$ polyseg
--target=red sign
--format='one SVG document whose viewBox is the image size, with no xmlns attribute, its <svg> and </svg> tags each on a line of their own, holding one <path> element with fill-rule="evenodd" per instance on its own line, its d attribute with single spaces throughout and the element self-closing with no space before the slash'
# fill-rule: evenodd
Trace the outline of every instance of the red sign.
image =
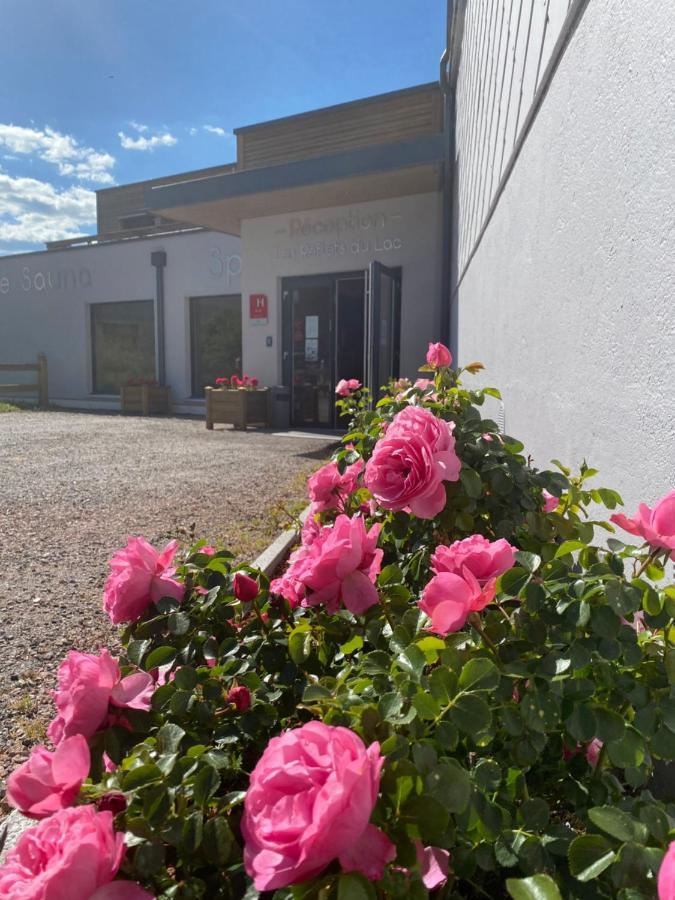
<svg viewBox="0 0 675 900">
<path fill-rule="evenodd" d="M 249 298 L 249 318 L 252 320 L 267 320 L 268 316 L 268 299 L 266 294 L 251 294 Z"/>
</svg>

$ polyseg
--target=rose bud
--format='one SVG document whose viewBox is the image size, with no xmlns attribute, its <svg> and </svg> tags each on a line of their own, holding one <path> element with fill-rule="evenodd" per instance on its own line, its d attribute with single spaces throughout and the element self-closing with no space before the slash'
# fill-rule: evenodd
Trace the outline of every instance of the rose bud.
<svg viewBox="0 0 675 900">
<path fill-rule="evenodd" d="M 250 602 L 258 596 L 259 592 L 259 587 L 257 581 L 249 576 L 242 572 L 238 572 L 234 574 L 233 583 L 233 589 L 235 597 L 242 602 Z"/>
<path fill-rule="evenodd" d="M 244 686 L 237 686 L 229 689 L 227 696 L 227 701 L 235 706 L 236 710 L 240 713 L 246 712 L 251 707 L 251 695 L 249 689 Z"/>
</svg>

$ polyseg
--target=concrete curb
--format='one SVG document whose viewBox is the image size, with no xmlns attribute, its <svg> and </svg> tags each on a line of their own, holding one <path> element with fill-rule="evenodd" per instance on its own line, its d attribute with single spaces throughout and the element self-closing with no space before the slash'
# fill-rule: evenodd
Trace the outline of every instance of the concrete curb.
<svg viewBox="0 0 675 900">
<path fill-rule="evenodd" d="M 291 528 L 284 531 L 253 561 L 252 566 L 261 570 L 269 577 L 275 573 L 283 562 L 291 549 L 299 539 L 299 531 L 295 528 Z M 309 512 L 310 506 L 308 505 L 302 512 L 299 517 L 301 522 L 304 522 Z"/>
</svg>

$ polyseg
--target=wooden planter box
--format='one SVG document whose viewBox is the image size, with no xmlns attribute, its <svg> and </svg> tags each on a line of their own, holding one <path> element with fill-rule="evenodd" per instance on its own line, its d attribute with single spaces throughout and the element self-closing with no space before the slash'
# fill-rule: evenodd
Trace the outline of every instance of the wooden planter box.
<svg viewBox="0 0 675 900">
<path fill-rule="evenodd" d="M 167 415 L 170 411 L 170 387 L 166 386 L 134 385 L 126 385 L 121 387 L 121 409 L 124 414 L 155 415 Z"/>
<path fill-rule="evenodd" d="M 215 423 L 230 424 L 237 428 L 246 430 L 247 426 L 252 425 L 268 427 L 269 417 L 268 411 L 269 403 L 269 393 L 268 388 L 248 389 L 225 389 L 205 387 L 206 409 L 206 428 L 212 430 Z"/>
</svg>

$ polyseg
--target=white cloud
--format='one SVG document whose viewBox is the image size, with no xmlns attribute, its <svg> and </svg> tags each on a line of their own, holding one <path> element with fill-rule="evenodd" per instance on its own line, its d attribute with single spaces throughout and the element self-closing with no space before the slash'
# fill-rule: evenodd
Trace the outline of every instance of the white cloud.
<svg viewBox="0 0 675 900">
<path fill-rule="evenodd" d="M 130 136 L 121 130 L 118 134 L 122 148 L 127 150 L 152 151 L 157 147 L 164 146 L 171 146 L 177 143 L 177 139 L 168 132 L 157 134 L 147 137 L 143 135 L 136 138 Z"/>
<path fill-rule="evenodd" d="M 149 131 L 149 126 L 139 123 L 134 120 L 130 120 L 129 123 L 130 127 L 140 133 L 144 133 Z"/>
<path fill-rule="evenodd" d="M 115 163 L 115 159 L 111 154 L 98 151 L 80 144 L 72 136 L 63 134 L 49 127 L 39 129 L 0 123 L 0 147 L 4 147 L 15 156 L 35 156 L 56 166 L 60 175 L 100 184 L 113 184 L 114 180 L 110 171 Z"/>
<path fill-rule="evenodd" d="M 203 127 L 205 131 L 216 135 L 220 137 L 233 136 L 221 127 L 208 125 L 204 125 Z"/>
<path fill-rule="evenodd" d="M 72 186 L 62 190 L 49 183 L 31 178 L 15 178 L 0 171 L 0 245 L 4 251 L 11 252 L 11 243 L 24 244 L 71 238 L 93 230 L 96 220 L 96 198 L 94 192 L 81 186 Z"/>
<path fill-rule="evenodd" d="M 196 127 L 191 127 L 187 130 L 191 137 L 197 134 L 198 130 Z"/>
</svg>

